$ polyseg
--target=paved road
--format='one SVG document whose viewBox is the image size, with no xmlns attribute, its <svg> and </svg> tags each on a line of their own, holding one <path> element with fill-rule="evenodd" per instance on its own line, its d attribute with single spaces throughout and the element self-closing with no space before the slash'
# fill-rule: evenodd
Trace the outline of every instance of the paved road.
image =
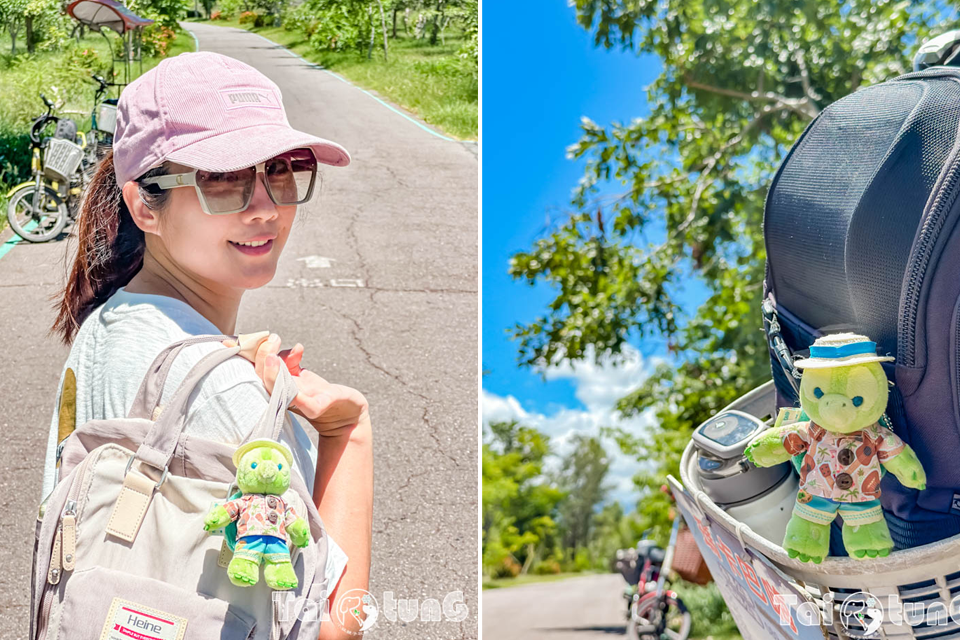
<svg viewBox="0 0 960 640">
<path fill-rule="evenodd" d="M 202 50 L 220 51 L 256 66 L 281 86 L 291 125 L 340 142 L 353 154 L 349 168 L 327 168 L 321 198 L 307 206 L 303 220 L 293 231 L 274 282 L 248 294 L 240 310 L 239 332 L 272 329 L 291 345 L 300 340 L 307 348 L 305 365 L 329 378 L 359 388 L 370 401 L 375 433 L 375 503 L 371 590 L 383 606 L 385 591 L 397 599 L 442 600 L 446 593 L 461 590 L 470 615 L 464 622 L 390 621 L 388 609 L 368 637 L 432 639 L 477 638 L 477 558 L 478 172 L 476 144 L 447 141 L 433 135 L 333 75 L 310 66 L 243 30 L 192 24 Z M 0 559 L 0 638 L 26 638 L 33 523 L 40 492 L 47 431 L 66 348 L 46 334 L 53 318 L 48 297 L 56 292 L 72 242 L 18 246 L 0 260 L 0 321 L 6 340 L 0 378 L 0 425 L 4 438 L 0 460 L 0 539 L 5 540 Z"/>
<path fill-rule="evenodd" d="M 589 640 L 625 634 L 625 603 L 621 595 L 625 583 L 619 574 L 601 574 L 485 591 L 482 596 L 484 637 L 499 640 Z"/>
</svg>

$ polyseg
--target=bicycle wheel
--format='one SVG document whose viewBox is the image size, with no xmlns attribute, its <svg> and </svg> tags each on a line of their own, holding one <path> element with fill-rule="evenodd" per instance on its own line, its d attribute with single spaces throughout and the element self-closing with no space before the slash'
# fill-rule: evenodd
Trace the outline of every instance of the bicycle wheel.
<svg viewBox="0 0 960 640">
<path fill-rule="evenodd" d="M 34 195 L 36 191 L 36 186 L 32 184 L 15 192 L 8 203 L 7 212 L 7 218 L 11 228 L 19 236 L 26 241 L 36 243 L 45 242 L 57 237 L 61 232 L 66 224 L 68 216 L 68 210 L 66 205 L 54 190 L 45 186 L 41 202 L 36 203 L 39 208 L 39 212 L 34 212 Z"/>
<path fill-rule="evenodd" d="M 661 598 L 651 595 L 634 603 L 631 617 L 627 627 L 627 637 L 636 640 L 662 640 L 666 638 L 673 640 L 687 640 L 692 626 L 692 618 L 683 602 L 678 598 L 674 598 L 665 594 Z M 658 635 L 658 629 L 662 628 L 662 633 Z"/>
</svg>

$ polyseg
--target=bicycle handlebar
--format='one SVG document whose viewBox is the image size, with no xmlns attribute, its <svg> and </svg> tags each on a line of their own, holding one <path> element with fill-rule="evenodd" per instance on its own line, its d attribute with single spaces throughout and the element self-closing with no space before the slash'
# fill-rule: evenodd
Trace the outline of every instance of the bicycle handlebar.
<svg viewBox="0 0 960 640">
<path fill-rule="evenodd" d="M 40 134 L 47 125 L 51 122 L 56 122 L 60 119 L 53 115 L 52 111 L 55 105 L 41 92 L 40 96 L 47 108 L 46 112 L 34 120 L 29 136 L 34 145 L 40 145 Z"/>
</svg>

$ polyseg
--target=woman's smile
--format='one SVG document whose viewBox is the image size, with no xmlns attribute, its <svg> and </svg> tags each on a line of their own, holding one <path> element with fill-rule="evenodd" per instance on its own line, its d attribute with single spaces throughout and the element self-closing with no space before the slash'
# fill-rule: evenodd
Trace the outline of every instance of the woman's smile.
<svg viewBox="0 0 960 640">
<path fill-rule="evenodd" d="M 258 256 L 268 254 L 271 250 L 274 243 L 272 238 L 264 240 L 256 240 L 240 242 L 229 241 L 229 244 L 241 252 L 247 255 Z"/>
</svg>

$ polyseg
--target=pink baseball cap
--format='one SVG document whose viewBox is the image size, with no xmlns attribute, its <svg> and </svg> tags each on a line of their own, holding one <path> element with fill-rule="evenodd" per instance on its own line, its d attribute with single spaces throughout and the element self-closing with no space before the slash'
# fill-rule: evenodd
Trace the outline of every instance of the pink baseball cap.
<svg viewBox="0 0 960 640">
<path fill-rule="evenodd" d="M 248 167 L 295 148 L 311 147 L 320 163 L 344 167 L 351 161 L 348 152 L 339 144 L 294 129 L 289 125 L 278 86 L 263 74 L 243 62 L 212 52 L 192 52 L 165 59 L 158 66 L 139 77 L 122 91 L 119 101 L 113 149 L 116 179 L 120 186 L 167 160 L 207 171 L 231 171 Z"/>
</svg>

